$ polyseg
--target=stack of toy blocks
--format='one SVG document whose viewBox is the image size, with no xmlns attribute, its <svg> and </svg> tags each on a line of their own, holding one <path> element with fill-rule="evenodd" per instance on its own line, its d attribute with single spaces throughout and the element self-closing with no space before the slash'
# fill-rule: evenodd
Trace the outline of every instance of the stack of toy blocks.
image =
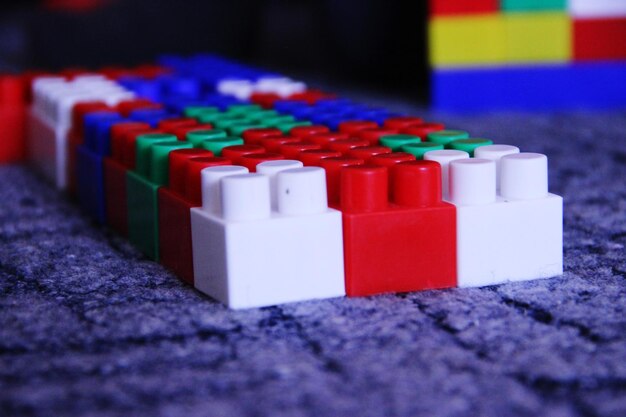
<svg viewBox="0 0 626 417">
<path fill-rule="evenodd" d="M 547 192 L 547 157 L 504 145 L 413 116 L 367 106 L 308 88 L 305 83 L 210 56 L 187 58 L 165 57 L 160 64 L 169 68 L 168 74 L 149 77 L 137 74 L 112 80 L 91 75 L 72 79 L 37 78 L 33 84 L 34 101 L 30 119 L 31 142 L 50 152 L 33 153 L 33 158 L 59 187 L 75 182 L 78 202 L 96 221 L 110 225 L 152 259 L 160 262 L 187 283 L 233 308 L 257 307 L 304 300 L 492 284 L 554 276 L 562 273 L 562 199 Z"/>
<path fill-rule="evenodd" d="M 436 109 L 458 111 L 501 109 L 537 110 L 571 108 L 605 108 L 626 107 L 626 2 L 617 0 L 430 0 L 429 49 L 432 72 L 431 82 L 432 102 Z"/>
</svg>

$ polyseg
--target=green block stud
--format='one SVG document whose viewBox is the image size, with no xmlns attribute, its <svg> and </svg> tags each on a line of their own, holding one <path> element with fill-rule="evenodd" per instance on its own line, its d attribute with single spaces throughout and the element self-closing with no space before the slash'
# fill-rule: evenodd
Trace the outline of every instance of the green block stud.
<svg viewBox="0 0 626 417">
<path fill-rule="evenodd" d="M 552 10 L 557 11 L 566 9 L 566 0 L 500 0 L 500 4 L 501 10 L 508 12 L 515 11 L 545 11 Z"/>
<path fill-rule="evenodd" d="M 223 113 L 217 112 L 219 113 L 201 113 L 196 119 L 201 123 L 209 123 L 214 124 L 220 121 L 224 120 L 228 120 L 243 119 L 242 115 Z"/>
<path fill-rule="evenodd" d="M 263 126 L 268 127 L 275 127 L 281 124 L 293 122 L 297 121 L 296 120 L 293 116 L 289 115 L 278 115 L 280 116 L 268 117 L 267 117 L 259 121 Z"/>
<path fill-rule="evenodd" d="M 310 126 L 313 124 L 309 121 L 294 121 L 296 122 L 292 122 L 280 123 L 275 126 L 275 127 L 285 134 L 289 133 L 290 132 L 292 128 L 300 126 Z"/>
<path fill-rule="evenodd" d="M 463 151 L 468 152 L 472 157 L 475 149 L 481 146 L 493 145 L 493 141 L 488 139 L 478 138 L 469 138 L 467 139 L 461 139 L 450 143 L 447 147 L 451 149 Z"/>
<path fill-rule="evenodd" d="M 218 129 L 213 129 L 209 130 L 203 130 L 191 131 L 186 134 L 186 140 L 191 143 L 193 147 L 197 148 L 201 147 L 201 143 L 206 140 L 212 139 L 225 138 L 228 136 L 226 131 Z"/>
<path fill-rule="evenodd" d="M 213 139 L 206 140 L 201 143 L 200 147 L 208 150 L 212 152 L 216 156 L 221 156 L 222 149 L 228 146 L 243 145 L 244 143 L 243 139 L 239 137 L 229 136 L 229 137 Z"/>
<path fill-rule="evenodd" d="M 457 130 L 440 130 L 442 131 L 432 132 L 427 135 L 427 141 L 431 142 L 444 145 L 444 146 L 456 140 L 469 138 L 469 133 L 465 131 Z"/>
<path fill-rule="evenodd" d="M 259 105 L 253 104 L 234 104 L 227 107 L 227 114 L 236 115 L 240 115 L 244 116 L 265 110 Z"/>
<path fill-rule="evenodd" d="M 254 123 L 248 118 L 238 118 L 234 119 L 229 119 L 216 121 L 214 125 L 216 128 L 221 129 L 228 130 L 230 127 L 242 124 L 249 124 Z"/>
<path fill-rule="evenodd" d="M 136 140 L 136 159 L 135 170 L 137 174 L 142 175 L 147 178 L 150 174 L 150 168 L 151 156 L 150 149 L 153 144 L 161 142 L 172 142 L 177 141 L 176 135 L 156 133 L 154 134 L 147 134 L 138 136 Z"/>
<path fill-rule="evenodd" d="M 219 109 L 217 107 L 209 106 L 189 106 L 184 109 L 184 113 L 185 117 L 198 118 L 202 114 L 219 113 Z"/>
<path fill-rule="evenodd" d="M 176 141 L 169 141 L 165 142 L 159 142 L 154 144 L 150 149 L 151 153 L 150 172 L 149 178 L 151 182 L 160 185 L 168 185 L 169 167 L 169 153 L 172 151 L 177 149 L 192 148 L 192 144 L 190 142 Z"/>
<path fill-rule="evenodd" d="M 401 151 L 402 147 L 409 144 L 422 142 L 421 141 L 420 137 L 412 135 L 404 134 L 395 134 L 391 135 L 387 135 L 380 137 L 380 144 L 387 147 L 391 148 L 393 152 Z"/>
<path fill-rule="evenodd" d="M 270 118 L 280 116 L 280 115 L 281 114 L 274 110 L 262 110 L 262 111 L 251 113 L 246 116 L 255 122 L 259 122 L 267 118 Z"/>
<path fill-rule="evenodd" d="M 439 150 L 443 150 L 444 146 L 442 144 L 438 144 L 430 142 L 420 142 L 418 143 L 412 143 L 405 145 L 401 147 L 402 151 L 409 153 L 413 155 L 418 159 L 423 159 L 425 153 L 429 151 Z"/>
</svg>

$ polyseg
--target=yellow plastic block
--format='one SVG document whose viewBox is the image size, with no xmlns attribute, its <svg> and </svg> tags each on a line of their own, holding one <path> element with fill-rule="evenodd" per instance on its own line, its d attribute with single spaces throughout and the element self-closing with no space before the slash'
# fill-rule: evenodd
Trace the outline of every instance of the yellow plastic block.
<svg viewBox="0 0 626 417">
<path fill-rule="evenodd" d="M 560 12 L 533 12 L 531 13 L 511 13 L 503 14 L 506 33 L 506 61 L 512 63 L 537 62 L 565 62 L 570 60 L 572 47 L 572 25 L 567 14 Z"/>
<path fill-rule="evenodd" d="M 429 42 L 430 62 L 433 67 L 486 65 L 501 64 L 506 61 L 506 46 L 504 20 L 501 14 L 494 13 L 477 15 L 434 17 L 429 24 Z"/>
</svg>

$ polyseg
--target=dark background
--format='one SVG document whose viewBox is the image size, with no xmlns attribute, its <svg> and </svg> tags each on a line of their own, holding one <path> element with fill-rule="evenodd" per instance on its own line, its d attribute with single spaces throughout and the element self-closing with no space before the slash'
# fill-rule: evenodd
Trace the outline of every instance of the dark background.
<svg viewBox="0 0 626 417">
<path fill-rule="evenodd" d="M 47 0 L 49 1 L 3 2 L 0 23 L 0 70 L 43 69 L 52 70 L 70 67 L 93 68 L 112 64 L 131 65 L 153 61 L 162 53 L 186 54 L 212 52 L 294 76 L 300 76 L 326 83 L 330 81 L 380 88 L 420 99 L 427 97 L 426 32 L 427 1 L 393 2 L 382 0 L 231 0 L 226 1 L 120 0 Z"/>
</svg>

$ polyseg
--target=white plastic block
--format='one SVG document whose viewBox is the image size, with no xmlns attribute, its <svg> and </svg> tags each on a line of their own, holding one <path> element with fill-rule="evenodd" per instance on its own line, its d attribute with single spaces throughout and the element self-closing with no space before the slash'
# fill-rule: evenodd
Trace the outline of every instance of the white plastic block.
<svg viewBox="0 0 626 417">
<path fill-rule="evenodd" d="M 240 100 L 248 100 L 254 91 L 254 84 L 252 81 L 245 79 L 225 79 L 218 82 L 216 87 L 216 91 L 223 95 L 233 96 Z"/>
<path fill-rule="evenodd" d="M 518 153 L 504 156 L 500 159 L 501 193 L 496 194 L 496 161 L 485 159 L 463 159 L 450 162 L 450 200 L 457 208 L 457 270 L 459 287 L 471 287 L 491 285 L 511 281 L 519 281 L 550 277 L 563 274 L 562 251 L 562 197 L 547 192 L 547 159 L 544 154 Z"/>
<path fill-rule="evenodd" d="M 568 8 L 569 14 L 576 18 L 622 17 L 626 16 L 626 1 L 622 0 L 568 0 Z"/>
<path fill-rule="evenodd" d="M 345 296 L 341 212 L 328 208 L 326 201 L 325 170 L 316 167 L 284 169 L 276 173 L 275 182 L 263 174 L 239 174 L 239 168 L 222 166 L 203 169 L 203 208 L 191 208 L 192 237 L 195 285 L 197 289 L 235 309 L 268 306 L 306 300 Z M 270 188 L 275 188 L 277 199 L 277 209 L 271 209 Z M 215 199 L 219 199 L 221 210 L 217 213 Z M 215 184 L 219 184 L 219 195 L 215 194 Z"/>
<path fill-rule="evenodd" d="M 460 159 L 465 159 L 470 157 L 468 152 L 456 150 L 439 150 L 435 151 L 429 151 L 424 154 L 424 160 L 432 160 L 438 162 L 441 166 L 442 190 L 442 198 L 446 200 L 449 199 L 449 166 L 450 162 Z"/>
</svg>

